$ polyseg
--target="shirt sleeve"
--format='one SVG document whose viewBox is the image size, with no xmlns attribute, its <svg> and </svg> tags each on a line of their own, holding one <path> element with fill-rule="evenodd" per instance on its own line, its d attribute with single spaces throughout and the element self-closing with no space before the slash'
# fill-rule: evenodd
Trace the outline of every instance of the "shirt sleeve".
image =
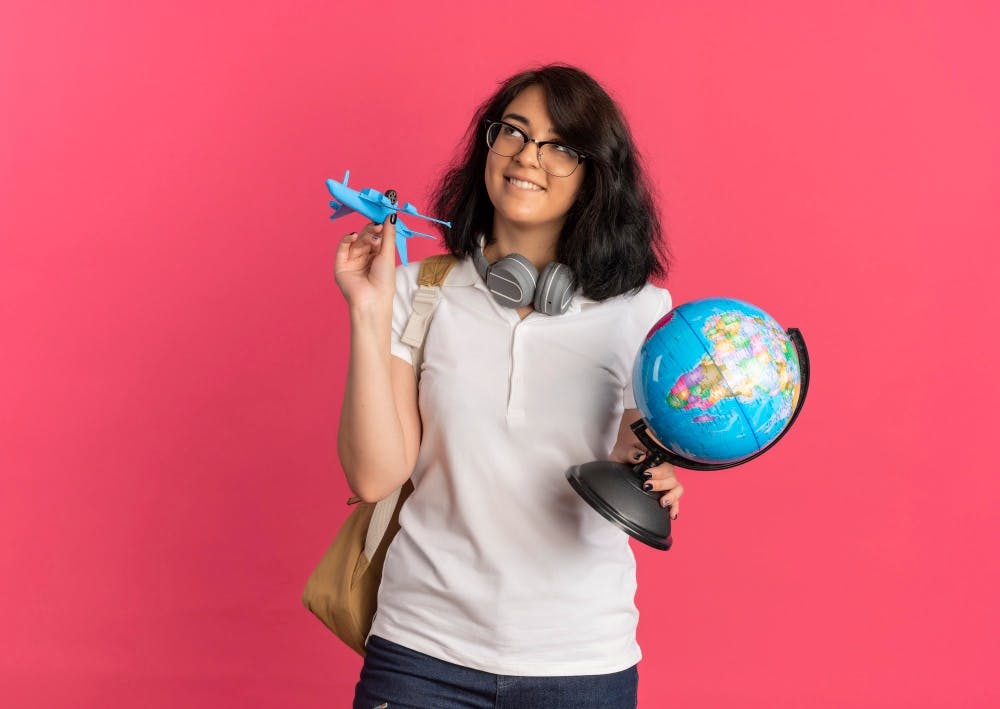
<svg viewBox="0 0 1000 709">
<path fill-rule="evenodd" d="M 413 354 L 410 346 L 402 342 L 401 338 L 413 309 L 413 296 L 417 286 L 417 276 L 419 269 L 419 261 L 405 266 L 401 265 L 396 268 L 395 277 L 395 293 L 393 306 L 392 327 L 390 346 L 391 354 L 412 364 Z"/>
<path fill-rule="evenodd" d="M 625 409 L 637 409 L 637 403 L 634 396 L 633 381 L 634 362 L 638 355 L 649 329 L 665 315 L 672 308 L 672 300 L 669 292 L 663 288 L 648 286 L 654 289 L 656 297 L 650 298 L 649 302 L 653 305 L 643 308 L 643 316 L 639 319 L 640 326 L 632 359 L 632 366 L 629 367 L 627 381 L 623 391 L 623 404 Z"/>
</svg>

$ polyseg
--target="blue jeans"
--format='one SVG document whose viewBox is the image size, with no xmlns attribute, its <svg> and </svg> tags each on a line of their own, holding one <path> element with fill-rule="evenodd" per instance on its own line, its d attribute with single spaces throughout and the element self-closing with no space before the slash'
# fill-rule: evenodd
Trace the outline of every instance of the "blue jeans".
<svg viewBox="0 0 1000 709">
<path fill-rule="evenodd" d="M 636 709 L 638 676 L 636 666 L 614 673 L 599 675 L 567 676 L 515 676 L 499 675 L 468 668 L 431 657 L 376 636 L 371 636 L 366 646 L 366 655 L 356 690 L 353 709 L 472 709 Z"/>
</svg>

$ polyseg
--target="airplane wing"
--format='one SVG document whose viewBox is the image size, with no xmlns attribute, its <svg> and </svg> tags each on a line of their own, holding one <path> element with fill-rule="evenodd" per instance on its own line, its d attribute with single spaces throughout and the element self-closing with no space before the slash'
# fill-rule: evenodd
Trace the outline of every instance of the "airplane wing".
<svg viewBox="0 0 1000 709">
<path fill-rule="evenodd" d="M 407 254 L 407 240 L 414 236 L 418 236 L 431 239 L 437 238 L 435 236 L 415 231 L 404 224 L 402 220 L 397 220 L 396 227 L 396 249 L 403 265 L 408 265 Z"/>
<path fill-rule="evenodd" d="M 396 250 L 403 266 L 409 265 L 408 264 L 406 238 L 400 231 L 397 231 L 396 240 Z"/>
<path fill-rule="evenodd" d="M 416 207 L 411 203 L 407 202 L 402 208 L 402 212 L 427 220 L 444 225 L 450 228 L 451 224 L 450 222 L 438 219 L 419 213 Z M 424 234 L 420 235 L 429 236 Z"/>
</svg>

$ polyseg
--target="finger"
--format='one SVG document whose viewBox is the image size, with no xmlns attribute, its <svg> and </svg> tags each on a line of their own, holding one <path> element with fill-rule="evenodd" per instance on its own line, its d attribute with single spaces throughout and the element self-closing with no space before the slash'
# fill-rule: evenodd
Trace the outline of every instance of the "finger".
<svg viewBox="0 0 1000 709">
<path fill-rule="evenodd" d="M 670 519 L 677 519 L 678 515 L 680 515 L 681 504 L 681 500 L 668 500 L 666 501 L 660 500 L 660 506 L 666 510 L 670 510 Z"/>
<path fill-rule="evenodd" d="M 632 444 L 620 444 L 615 446 L 609 457 L 612 461 L 626 464 L 634 466 L 643 460 L 646 455 L 645 451 L 637 446 Z"/>
<path fill-rule="evenodd" d="M 358 232 L 351 232 L 343 236 L 338 244 L 338 253 L 341 252 L 345 253 L 350 249 L 351 245 L 358 240 L 359 236 Z"/>
<path fill-rule="evenodd" d="M 351 245 L 350 254 L 350 258 L 353 263 L 359 264 L 363 263 L 367 264 L 371 261 L 372 257 L 379 247 L 379 235 L 369 230 L 363 229 L 355 242 Z"/>
<path fill-rule="evenodd" d="M 681 486 L 679 482 L 675 477 L 659 478 L 653 477 L 651 473 L 652 469 L 645 471 L 644 475 L 645 481 L 643 485 L 643 489 L 649 492 L 669 492 Z"/>
<path fill-rule="evenodd" d="M 645 479 L 644 489 L 648 491 L 665 492 L 669 492 L 681 486 L 673 471 L 673 466 L 666 464 L 647 469 L 643 474 Z"/>
<path fill-rule="evenodd" d="M 396 234 L 396 224 L 391 221 L 394 212 L 379 226 L 381 238 L 381 247 L 375 257 L 384 264 L 394 269 L 396 252 L 395 246 Z"/>
<path fill-rule="evenodd" d="M 380 228 L 377 230 L 373 229 L 369 231 L 364 241 L 365 253 L 366 258 L 370 260 L 378 253 L 382 243 L 381 225 L 376 225 Z"/>
<path fill-rule="evenodd" d="M 335 259 L 338 264 L 346 262 L 350 259 L 352 249 L 359 238 L 358 232 L 352 232 L 343 236 L 338 244 Z"/>
<path fill-rule="evenodd" d="M 679 485 L 672 490 L 661 495 L 660 502 L 661 507 L 670 509 L 671 518 L 676 519 L 679 508 L 679 501 L 684 491 L 682 485 Z"/>
<path fill-rule="evenodd" d="M 378 234 L 381 230 L 381 225 L 368 223 L 361 230 L 351 242 L 350 240 L 348 257 L 351 263 L 359 263 L 362 261 L 369 261 L 372 255 L 378 246 L 377 239 L 373 247 L 373 235 Z M 345 239 L 352 235 L 347 235 Z"/>
<path fill-rule="evenodd" d="M 667 480 L 673 478 L 675 479 L 675 469 L 673 465 L 668 463 L 662 463 L 648 469 L 647 472 L 652 473 L 651 477 L 658 480 Z"/>
<path fill-rule="evenodd" d="M 368 223 L 362 229 L 359 236 L 359 241 L 360 241 L 367 245 L 371 245 L 373 243 L 378 244 L 381 237 L 382 225 L 375 223 Z"/>
</svg>

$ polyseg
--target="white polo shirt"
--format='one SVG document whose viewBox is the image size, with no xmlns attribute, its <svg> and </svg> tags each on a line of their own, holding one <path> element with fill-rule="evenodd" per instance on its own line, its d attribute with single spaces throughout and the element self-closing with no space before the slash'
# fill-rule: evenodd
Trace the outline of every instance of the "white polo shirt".
<svg viewBox="0 0 1000 709">
<path fill-rule="evenodd" d="M 572 488 L 564 475 L 569 466 L 609 457 L 624 407 L 634 408 L 631 386 L 632 364 L 649 328 L 671 307 L 668 291 L 648 284 L 639 293 L 596 302 L 577 294 L 569 312 L 557 317 L 532 312 L 525 318 L 495 302 L 469 259 L 463 259 L 450 272 L 426 338 L 419 390 L 423 435 L 413 478 L 415 490 L 400 512 L 401 529 L 388 550 L 372 634 L 442 660 L 497 674 L 541 676 L 599 674 L 621 671 L 638 662 L 635 561 L 625 533 L 599 515 Z M 411 350 L 399 340 L 411 310 L 419 263 L 397 268 L 391 354 L 411 362 Z"/>
</svg>

